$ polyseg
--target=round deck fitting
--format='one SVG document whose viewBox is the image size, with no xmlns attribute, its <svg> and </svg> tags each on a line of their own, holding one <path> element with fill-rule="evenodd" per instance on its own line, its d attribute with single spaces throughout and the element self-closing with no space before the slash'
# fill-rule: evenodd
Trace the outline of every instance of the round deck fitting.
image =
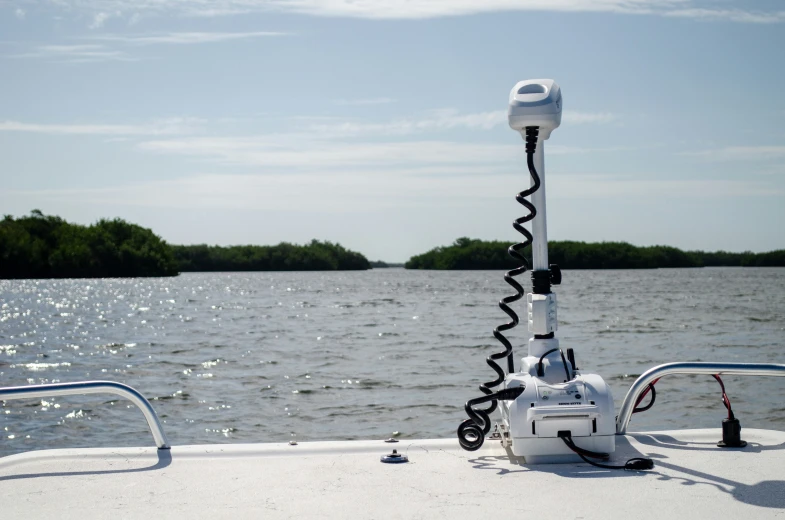
<svg viewBox="0 0 785 520">
<path fill-rule="evenodd" d="M 408 456 L 404 455 L 398 453 L 397 450 L 393 450 L 391 454 L 385 455 L 380 458 L 381 462 L 386 463 L 404 463 L 408 462 Z"/>
</svg>

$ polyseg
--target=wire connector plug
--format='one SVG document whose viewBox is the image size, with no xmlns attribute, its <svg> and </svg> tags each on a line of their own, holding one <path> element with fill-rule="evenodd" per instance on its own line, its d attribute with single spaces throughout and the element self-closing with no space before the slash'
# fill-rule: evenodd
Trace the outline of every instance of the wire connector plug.
<svg viewBox="0 0 785 520">
<path fill-rule="evenodd" d="M 741 448 L 746 446 L 748 442 L 741 440 L 740 434 L 741 430 L 740 421 L 735 417 L 731 419 L 724 419 L 722 422 L 722 440 L 717 443 L 717 446 L 724 448 Z"/>
</svg>

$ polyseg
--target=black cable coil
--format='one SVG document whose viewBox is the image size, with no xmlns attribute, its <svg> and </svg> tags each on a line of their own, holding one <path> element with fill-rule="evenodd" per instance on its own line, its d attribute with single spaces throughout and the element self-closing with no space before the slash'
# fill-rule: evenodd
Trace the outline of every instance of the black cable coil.
<svg viewBox="0 0 785 520">
<path fill-rule="evenodd" d="M 528 261 L 520 251 L 532 243 L 534 236 L 522 225 L 536 217 L 536 207 L 525 198 L 532 195 L 539 189 L 541 182 L 534 165 L 534 155 L 538 141 L 539 127 L 526 127 L 526 144 L 527 166 L 533 182 L 531 187 L 517 194 L 515 199 L 528 210 L 529 214 L 515 220 L 512 226 L 525 237 L 524 241 L 508 247 L 508 254 L 521 262 L 520 266 L 505 273 L 504 280 L 516 290 L 516 294 L 502 298 L 498 305 L 512 320 L 496 327 L 493 332 L 494 337 L 504 346 L 505 351 L 492 354 L 485 360 L 497 375 L 496 379 L 479 385 L 479 389 L 486 395 L 466 401 L 465 408 L 468 418 L 460 424 L 457 431 L 459 443 L 466 451 L 475 451 L 483 445 L 485 435 L 490 432 L 491 422 L 489 416 L 498 407 L 498 400 L 491 389 L 504 382 L 505 373 L 496 361 L 506 357 L 508 361 L 508 372 L 515 372 L 511 342 L 501 333 L 519 325 L 519 318 L 509 305 L 521 299 L 524 295 L 524 288 L 513 278 L 529 270 Z M 486 409 L 475 409 L 474 406 L 488 401 L 492 402 Z"/>
</svg>

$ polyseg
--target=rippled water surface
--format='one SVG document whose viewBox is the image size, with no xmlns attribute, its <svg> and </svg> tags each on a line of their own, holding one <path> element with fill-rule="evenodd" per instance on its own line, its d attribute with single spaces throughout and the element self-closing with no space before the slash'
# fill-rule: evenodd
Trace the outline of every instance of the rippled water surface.
<svg viewBox="0 0 785 520">
<path fill-rule="evenodd" d="M 506 318 L 494 303 L 510 291 L 497 271 L 429 272 L 392 269 L 363 272 L 321 273 L 194 273 L 163 279 L 53 280 L 0 281 L 0 386 L 103 379 L 129 383 L 151 399 L 173 444 L 374 438 L 451 436 L 464 416 L 461 403 L 478 394 L 477 384 L 494 377 L 483 359 L 500 348 L 491 335 L 492 328 Z M 564 285 L 558 287 L 561 347 L 574 347 L 580 368 L 596 370 L 610 381 L 618 407 L 634 377 L 653 365 L 678 360 L 785 363 L 785 269 L 720 269 L 564 272 Z M 0 408 L 0 455 L 41 448 L 151 444 L 152 440 L 140 411 L 111 396 L 93 395 L 4 402 Z M 658 383 L 657 403 L 651 411 L 633 416 L 631 430 L 718 426 L 724 414 L 716 382 L 707 377 L 672 376 Z M 785 380 L 725 377 L 733 408 L 745 427 L 785 429 Z M 522 326 L 512 334 L 518 358 L 524 354 L 525 334 Z"/>
</svg>

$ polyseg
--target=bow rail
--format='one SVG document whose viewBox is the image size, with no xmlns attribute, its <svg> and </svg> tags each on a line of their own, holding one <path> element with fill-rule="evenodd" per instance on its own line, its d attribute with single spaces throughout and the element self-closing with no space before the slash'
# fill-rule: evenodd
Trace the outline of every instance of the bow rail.
<svg viewBox="0 0 785 520">
<path fill-rule="evenodd" d="M 679 374 L 686 374 L 762 376 L 785 376 L 785 364 L 731 363 L 692 362 L 673 362 L 653 367 L 638 377 L 628 391 L 621 406 L 616 423 L 616 434 L 625 435 L 637 399 L 650 383 L 666 375 Z"/>
<path fill-rule="evenodd" d="M 17 399 L 38 398 L 58 396 L 106 393 L 117 395 L 130 401 L 138 407 L 144 415 L 153 436 L 156 446 L 160 449 L 169 449 L 169 445 L 160 421 L 154 409 L 145 397 L 140 392 L 129 386 L 121 383 L 110 381 L 81 381 L 83 382 L 60 383 L 10 387 L 0 387 L 0 399 L 5 401 Z"/>
</svg>

